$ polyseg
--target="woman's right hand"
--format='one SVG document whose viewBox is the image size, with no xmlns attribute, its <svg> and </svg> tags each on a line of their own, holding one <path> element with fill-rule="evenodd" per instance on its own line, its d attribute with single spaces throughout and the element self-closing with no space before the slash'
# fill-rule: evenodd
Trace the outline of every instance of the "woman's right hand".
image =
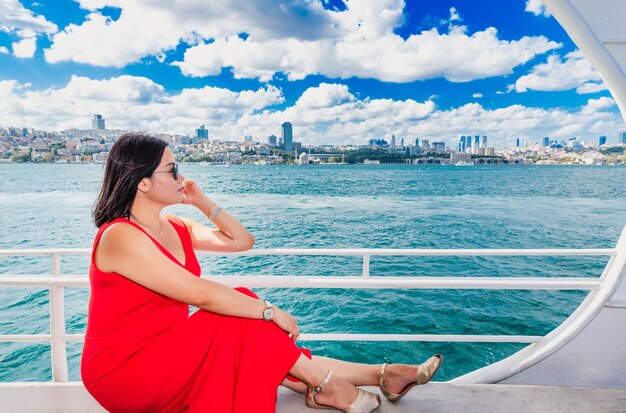
<svg viewBox="0 0 626 413">
<path fill-rule="evenodd" d="M 293 341 L 295 342 L 298 338 L 300 334 L 300 330 L 296 318 L 290 314 L 274 306 L 274 316 L 272 321 L 277 324 L 279 328 L 290 334 Z"/>
</svg>

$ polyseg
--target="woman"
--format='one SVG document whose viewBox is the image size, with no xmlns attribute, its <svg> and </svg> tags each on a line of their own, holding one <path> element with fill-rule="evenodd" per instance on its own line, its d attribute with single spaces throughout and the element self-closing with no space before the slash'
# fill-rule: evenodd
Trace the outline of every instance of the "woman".
<svg viewBox="0 0 626 413">
<path fill-rule="evenodd" d="M 92 213 L 99 230 L 94 241 L 90 272 L 91 291 L 87 329 L 81 364 L 81 374 L 86 388 L 103 407 L 114 412 L 274 412 L 277 386 L 282 383 L 305 394 L 306 404 L 311 407 L 334 408 L 348 412 L 369 412 L 381 405 L 379 396 L 356 388 L 357 385 L 378 385 L 389 400 L 396 401 L 415 385 L 429 381 L 440 365 L 441 356 L 434 356 L 421 366 L 403 365 L 367 365 L 311 356 L 310 352 L 294 345 L 301 332 L 294 317 L 245 289 L 234 289 L 200 278 L 200 268 L 193 249 L 227 252 L 243 251 L 253 247 L 255 239 L 240 223 L 204 194 L 196 183 L 180 175 L 172 152 L 164 141 L 143 134 L 125 134 L 115 142 L 108 157 L 101 191 Z M 164 207 L 178 203 L 189 204 L 201 210 L 218 228 L 212 228 L 185 218 L 159 214 Z M 189 316 L 188 305 L 201 309 Z"/>
</svg>

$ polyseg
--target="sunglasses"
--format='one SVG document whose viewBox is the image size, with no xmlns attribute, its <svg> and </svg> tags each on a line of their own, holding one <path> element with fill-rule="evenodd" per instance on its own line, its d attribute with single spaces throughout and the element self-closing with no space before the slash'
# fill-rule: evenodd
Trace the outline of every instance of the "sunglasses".
<svg viewBox="0 0 626 413">
<path fill-rule="evenodd" d="M 178 164 L 176 163 L 174 163 L 172 169 L 161 171 L 154 171 L 154 173 L 172 173 L 174 180 L 178 181 Z"/>
</svg>

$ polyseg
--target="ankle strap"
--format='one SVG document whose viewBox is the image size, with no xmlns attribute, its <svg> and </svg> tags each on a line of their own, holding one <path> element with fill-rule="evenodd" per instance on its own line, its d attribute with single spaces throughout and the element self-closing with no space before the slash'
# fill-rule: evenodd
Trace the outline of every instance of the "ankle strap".
<svg viewBox="0 0 626 413">
<path fill-rule="evenodd" d="M 333 371 L 329 370 L 324 380 L 317 386 L 313 388 L 311 392 L 313 396 L 314 395 L 318 393 L 323 391 L 324 388 L 330 380 L 332 376 L 332 372 Z"/>
</svg>

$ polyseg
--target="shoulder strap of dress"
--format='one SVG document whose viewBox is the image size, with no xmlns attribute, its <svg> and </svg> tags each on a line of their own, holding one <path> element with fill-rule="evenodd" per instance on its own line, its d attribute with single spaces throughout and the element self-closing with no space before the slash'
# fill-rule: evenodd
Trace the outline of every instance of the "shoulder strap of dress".
<svg viewBox="0 0 626 413">
<path fill-rule="evenodd" d="M 178 217 L 178 216 L 170 214 L 166 214 L 165 216 L 170 222 L 176 226 L 181 227 L 188 231 L 188 229 L 186 225 L 183 220 Z"/>
</svg>

